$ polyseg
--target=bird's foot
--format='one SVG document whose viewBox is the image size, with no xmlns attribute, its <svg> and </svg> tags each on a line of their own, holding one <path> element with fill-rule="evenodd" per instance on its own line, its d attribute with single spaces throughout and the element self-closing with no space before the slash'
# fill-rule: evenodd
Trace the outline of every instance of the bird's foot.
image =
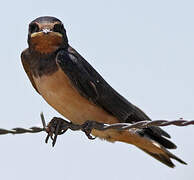
<svg viewBox="0 0 194 180">
<path fill-rule="evenodd" d="M 46 144 L 48 141 L 50 137 L 52 140 L 52 146 L 54 147 L 55 144 L 57 139 L 57 136 L 63 134 L 67 131 L 68 127 L 66 128 L 65 129 L 65 124 L 70 123 L 68 122 L 67 122 L 61 118 L 55 117 L 48 123 L 48 124 L 45 129 L 46 129 L 46 131 L 48 134 L 45 140 Z"/>
<path fill-rule="evenodd" d="M 45 119 L 43 113 L 41 113 L 41 117 L 43 125 L 44 130 L 47 132 L 47 136 L 45 140 L 45 141 L 47 144 L 50 137 L 52 141 L 52 144 L 53 148 L 55 144 L 57 139 L 57 136 L 63 134 L 69 129 L 74 130 L 72 131 L 82 130 L 88 138 L 89 139 L 93 140 L 97 137 L 93 137 L 91 134 L 91 133 L 93 129 L 97 129 L 99 130 L 104 128 L 104 124 L 97 122 L 89 120 L 87 121 L 83 124 L 82 125 L 74 124 L 71 122 L 69 122 L 61 118 L 56 117 L 52 118 L 52 120 L 46 125 Z"/>
<path fill-rule="evenodd" d="M 91 134 L 92 130 L 93 130 L 94 126 L 96 123 L 95 121 L 91 121 L 90 120 L 86 121 L 84 124 L 80 125 L 83 127 L 81 129 L 85 134 L 88 138 L 88 139 L 93 140 L 97 137 L 93 137 Z"/>
</svg>

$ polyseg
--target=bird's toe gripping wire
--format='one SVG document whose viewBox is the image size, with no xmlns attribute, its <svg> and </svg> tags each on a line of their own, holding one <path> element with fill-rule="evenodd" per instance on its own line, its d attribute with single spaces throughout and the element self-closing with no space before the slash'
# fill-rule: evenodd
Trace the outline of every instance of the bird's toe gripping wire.
<svg viewBox="0 0 194 180">
<path fill-rule="evenodd" d="M 96 123 L 96 122 L 88 120 L 88 122 L 87 120 L 84 124 L 80 125 L 82 126 L 81 129 L 85 134 L 88 138 L 88 139 L 93 140 L 97 138 L 95 136 L 94 138 L 91 134 L 92 131 L 94 127 L 94 123 Z"/>
<path fill-rule="evenodd" d="M 55 144 L 57 139 L 57 136 L 65 133 L 68 129 L 69 128 L 65 126 L 65 123 L 66 121 L 60 118 L 56 117 L 54 117 L 48 124 L 45 128 L 46 132 L 47 132 L 47 136 L 45 140 L 46 144 L 48 141 L 50 137 L 52 141 L 52 146 L 54 147 Z"/>
<path fill-rule="evenodd" d="M 46 125 L 45 119 L 43 113 L 41 113 L 41 118 L 43 126 L 43 129 L 46 131 L 47 135 L 45 141 L 47 144 L 49 139 L 49 137 L 52 141 L 52 146 L 55 147 L 53 146 L 57 143 L 56 142 L 58 135 L 64 134 L 68 129 L 70 129 L 74 131 L 80 130 L 83 131 L 88 138 L 88 139 L 93 140 L 96 138 L 92 136 L 91 133 L 95 126 L 99 127 L 103 126 L 99 123 L 94 121 L 87 121 L 84 123 L 80 125 L 74 124 L 65 120 L 61 118 L 57 117 L 52 118 L 52 120 Z"/>
</svg>

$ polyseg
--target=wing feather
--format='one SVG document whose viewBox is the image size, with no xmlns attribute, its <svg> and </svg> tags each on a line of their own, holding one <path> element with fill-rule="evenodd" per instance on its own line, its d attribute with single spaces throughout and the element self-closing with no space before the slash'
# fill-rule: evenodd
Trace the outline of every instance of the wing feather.
<svg viewBox="0 0 194 180">
<path fill-rule="evenodd" d="M 122 96 L 111 87 L 93 67 L 77 52 L 73 48 L 69 47 L 68 51 L 64 50 L 59 51 L 57 55 L 56 60 L 59 65 L 64 72 L 70 79 L 75 88 L 78 90 L 80 94 L 86 98 L 102 108 L 109 113 L 113 115 L 122 123 L 132 123 L 145 120 L 151 120 L 143 111 L 131 103 Z M 170 138 L 170 135 L 159 127 L 151 127 L 138 131 L 142 134 L 147 135 L 159 140 L 161 139 L 161 142 L 168 141 L 162 140 L 163 136 Z M 168 147 L 175 148 L 177 147 L 173 143 L 169 142 Z M 164 145 L 165 147 L 165 142 Z"/>
</svg>

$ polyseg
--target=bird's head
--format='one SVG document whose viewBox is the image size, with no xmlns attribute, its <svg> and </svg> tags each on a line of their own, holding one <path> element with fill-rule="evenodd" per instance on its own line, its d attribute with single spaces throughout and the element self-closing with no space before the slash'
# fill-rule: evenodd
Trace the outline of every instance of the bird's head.
<svg viewBox="0 0 194 180">
<path fill-rule="evenodd" d="M 42 16 L 44 17 L 40 17 L 34 20 L 29 24 L 29 28 L 28 39 L 29 48 L 42 54 L 47 54 L 55 52 L 57 49 L 61 48 L 65 47 L 64 48 L 68 46 L 68 40 L 67 38 L 65 29 L 61 21 L 58 19 L 54 17 L 46 16 Z"/>
</svg>

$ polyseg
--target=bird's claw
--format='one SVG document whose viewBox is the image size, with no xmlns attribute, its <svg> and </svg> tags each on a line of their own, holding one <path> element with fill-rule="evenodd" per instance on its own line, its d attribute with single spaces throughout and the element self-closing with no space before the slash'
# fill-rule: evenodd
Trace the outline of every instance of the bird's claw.
<svg viewBox="0 0 194 180">
<path fill-rule="evenodd" d="M 88 120 L 84 124 L 80 125 L 76 125 L 66 121 L 65 120 L 61 118 L 55 117 L 49 122 L 47 126 L 46 125 L 43 114 L 41 114 L 42 122 L 43 122 L 43 126 L 46 132 L 47 132 L 47 136 L 45 140 L 45 141 L 47 144 L 50 137 L 52 141 L 52 144 L 53 148 L 55 144 L 57 139 L 58 135 L 60 135 L 66 132 L 68 130 L 66 129 L 77 130 L 82 130 L 88 138 L 88 139 L 93 140 L 96 138 L 91 135 L 92 130 L 97 126 L 102 128 L 102 124 L 97 122 Z"/>
<path fill-rule="evenodd" d="M 55 144 L 57 139 L 57 136 L 62 134 L 66 132 L 67 130 L 68 129 L 64 129 L 64 120 L 60 118 L 54 117 L 49 123 L 45 129 L 46 129 L 46 131 L 48 134 L 45 140 L 46 144 L 48 141 L 50 137 L 52 141 L 52 146 L 54 147 Z"/>
<path fill-rule="evenodd" d="M 88 139 L 93 140 L 97 138 L 95 136 L 94 138 L 91 134 L 93 128 L 94 122 L 95 121 L 88 121 L 90 120 L 87 121 L 83 124 L 81 129 L 85 134 L 88 138 Z"/>
</svg>

